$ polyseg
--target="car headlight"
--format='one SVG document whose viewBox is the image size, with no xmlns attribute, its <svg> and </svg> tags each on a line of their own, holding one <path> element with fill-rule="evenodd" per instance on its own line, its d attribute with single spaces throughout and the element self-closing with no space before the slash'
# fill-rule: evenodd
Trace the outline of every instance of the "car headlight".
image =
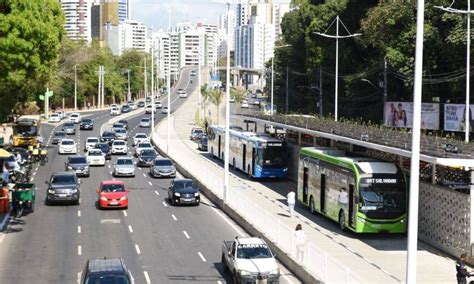
<svg viewBox="0 0 474 284">
<path fill-rule="evenodd" d="M 270 275 L 279 275 L 279 269 L 278 268 L 269 272 Z"/>
<path fill-rule="evenodd" d="M 251 272 L 244 270 L 240 270 L 239 272 L 241 276 L 246 276 L 251 275 Z"/>
<path fill-rule="evenodd" d="M 68 170 L 72 170 L 74 169 L 70 166 L 68 166 L 67 168 Z"/>
<path fill-rule="evenodd" d="M 55 190 L 50 189 L 49 188 L 48 193 L 53 194 L 55 194 Z"/>
<path fill-rule="evenodd" d="M 197 197 L 201 194 L 198 192 L 197 192 L 193 194 L 195 195 L 193 196 Z"/>
<path fill-rule="evenodd" d="M 105 196 L 101 196 L 100 199 L 100 200 L 107 201 L 107 198 Z"/>
<path fill-rule="evenodd" d="M 120 198 L 120 201 L 123 201 L 127 199 L 127 196 L 124 196 Z"/>
<path fill-rule="evenodd" d="M 174 195 L 179 197 L 180 195 L 181 197 L 180 193 L 176 192 L 175 191 Z"/>
<path fill-rule="evenodd" d="M 72 188 L 71 193 L 77 193 L 79 191 L 77 189 L 73 189 Z"/>
<path fill-rule="evenodd" d="M 88 164 L 87 166 L 84 167 L 85 170 L 88 170 L 89 168 Z"/>
</svg>

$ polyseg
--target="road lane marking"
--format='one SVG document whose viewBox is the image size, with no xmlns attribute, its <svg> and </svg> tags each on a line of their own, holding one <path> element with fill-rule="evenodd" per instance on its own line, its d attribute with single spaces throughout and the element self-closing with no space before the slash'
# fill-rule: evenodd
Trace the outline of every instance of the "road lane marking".
<svg viewBox="0 0 474 284">
<path fill-rule="evenodd" d="M 136 244 L 135 243 L 135 247 L 137 254 L 141 254 L 141 252 L 139 246 Z"/>
<path fill-rule="evenodd" d="M 132 232 L 133 234 L 133 230 L 130 224 L 128 227 L 128 228 L 131 234 Z"/>
<path fill-rule="evenodd" d="M 159 196 L 159 192 L 155 190 L 155 194 Z"/>
<path fill-rule="evenodd" d="M 33 176 L 30 180 L 32 183 L 34 181 L 34 177 Z"/>
<path fill-rule="evenodd" d="M 82 255 L 82 249 L 81 245 L 78 245 L 77 251 L 78 253 L 78 255 Z"/>
<path fill-rule="evenodd" d="M 78 234 L 81 234 L 81 226 L 78 226 L 77 230 Z"/>
<path fill-rule="evenodd" d="M 177 219 L 175 215 L 173 214 L 171 215 L 174 220 L 177 221 Z"/>
<path fill-rule="evenodd" d="M 109 163 L 108 167 L 110 170 L 111 167 Z"/>
<path fill-rule="evenodd" d="M 163 204 L 166 208 L 168 206 L 165 201 L 163 201 Z"/>
<path fill-rule="evenodd" d="M 190 237 L 186 231 L 183 231 L 183 234 L 187 237 L 185 238 L 190 239 Z"/>
<path fill-rule="evenodd" d="M 78 217 L 81 217 L 81 211 L 79 209 L 77 212 Z"/>
<path fill-rule="evenodd" d="M 206 263 L 206 260 L 200 251 L 199 253 L 198 251 L 198 254 L 204 263 L 205 261 Z"/>
<path fill-rule="evenodd" d="M 151 283 L 151 281 L 147 272 L 148 271 L 144 271 L 144 274 L 146 281 L 147 284 Z"/>
<path fill-rule="evenodd" d="M 140 167 L 137 168 L 141 171 L 142 171 L 142 168 Z"/>
<path fill-rule="evenodd" d="M 101 219 L 100 222 L 102 224 L 119 224 L 121 222 L 120 219 Z"/>
<path fill-rule="evenodd" d="M 150 186 L 153 186 L 152 182 L 148 182 Z"/>
<path fill-rule="evenodd" d="M 147 177 L 145 173 L 142 174 L 144 175 L 142 176 Z"/>
<path fill-rule="evenodd" d="M 123 211 L 122 211 L 124 216 L 127 216 L 127 212 L 125 210 Z"/>
</svg>

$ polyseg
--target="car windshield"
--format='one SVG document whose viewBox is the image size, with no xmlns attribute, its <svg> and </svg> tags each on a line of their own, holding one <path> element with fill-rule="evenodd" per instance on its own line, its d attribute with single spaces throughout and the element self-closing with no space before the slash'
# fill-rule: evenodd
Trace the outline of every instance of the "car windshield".
<svg viewBox="0 0 474 284">
<path fill-rule="evenodd" d="M 156 157 L 156 152 L 153 150 L 144 150 L 140 152 L 140 155 L 144 157 Z"/>
<path fill-rule="evenodd" d="M 112 137 L 115 135 L 111 132 L 107 132 L 103 133 L 102 137 Z"/>
<path fill-rule="evenodd" d="M 102 154 L 103 154 L 101 150 L 97 150 L 99 151 L 89 151 L 88 154 L 90 156 L 102 156 Z"/>
<path fill-rule="evenodd" d="M 191 181 L 181 181 L 179 182 L 175 182 L 174 187 L 177 190 L 190 189 L 194 189 L 195 187 L 194 183 Z"/>
<path fill-rule="evenodd" d="M 80 116 L 77 114 L 73 114 L 69 117 L 73 118 L 77 118 Z"/>
<path fill-rule="evenodd" d="M 155 163 L 156 166 L 172 166 L 172 164 L 171 160 L 156 160 Z"/>
<path fill-rule="evenodd" d="M 117 161 L 117 165 L 133 165 L 133 160 L 131 159 L 118 159 Z"/>
<path fill-rule="evenodd" d="M 67 128 L 73 128 L 74 126 L 75 125 L 71 123 L 68 123 L 64 124 L 64 127 Z"/>
<path fill-rule="evenodd" d="M 88 140 L 87 138 L 87 143 L 96 143 L 100 141 L 96 138 L 93 139 L 89 138 Z"/>
<path fill-rule="evenodd" d="M 55 132 L 54 135 L 56 137 L 64 137 L 67 135 L 63 132 Z"/>
<path fill-rule="evenodd" d="M 126 133 L 126 130 L 124 129 L 118 129 L 117 128 L 116 133 Z"/>
<path fill-rule="evenodd" d="M 152 145 L 149 143 L 139 143 L 138 146 L 138 148 L 152 148 Z"/>
<path fill-rule="evenodd" d="M 151 121 L 147 118 L 144 118 L 140 120 L 143 122 L 147 122 Z"/>
<path fill-rule="evenodd" d="M 85 157 L 73 157 L 69 159 L 69 163 L 72 164 L 83 164 L 87 163 L 87 161 Z"/>
<path fill-rule="evenodd" d="M 121 120 L 118 122 L 124 125 L 128 124 L 127 123 L 127 121 L 123 120 Z"/>
<path fill-rule="evenodd" d="M 96 143 L 95 148 L 100 149 L 103 151 L 108 151 L 109 149 L 109 145 L 107 144 L 99 143 L 101 144 L 97 144 Z"/>
<path fill-rule="evenodd" d="M 59 185 L 74 184 L 75 184 L 75 177 L 72 175 L 54 175 L 51 180 L 51 184 Z"/>
<path fill-rule="evenodd" d="M 272 256 L 271 252 L 266 244 L 241 244 L 237 246 L 237 258 L 249 259 L 262 258 L 271 258 Z"/>
<path fill-rule="evenodd" d="M 124 185 L 122 184 L 103 184 L 101 190 L 101 192 L 124 192 L 125 190 Z"/>
<path fill-rule="evenodd" d="M 282 167 L 286 166 L 287 156 L 287 150 L 285 146 L 284 145 L 282 146 L 268 146 L 264 148 L 259 148 L 258 150 L 258 154 L 257 163 L 265 167 Z"/>
<path fill-rule="evenodd" d="M 63 140 L 61 143 L 61 145 L 74 145 L 74 141 L 72 140 Z"/>
<path fill-rule="evenodd" d="M 385 217 L 387 218 L 392 215 L 396 216 L 402 214 L 406 211 L 406 190 L 402 184 L 377 184 L 367 185 L 367 184 L 360 187 L 361 202 L 360 211 L 374 218 L 381 218 Z"/>
<path fill-rule="evenodd" d="M 92 123 L 92 120 L 88 119 L 83 119 L 82 122 L 84 124 L 88 123 Z"/>
<path fill-rule="evenodd" d="M 113 145 L 120 146 L 126 145 L 125 144 L 125 142 L 123 141 L 115 141 Z"/>
<path fill-rule="evenodd" d="M 148 137 L 144 134 L 138 134 L 134 137 L 139 138 L 146 138 Z"/>
<path fill-rule="evenodd" d="M 99 276 L 94 274 L 88 277 L 85 283 L 88 284 L 128 284 L 130 283 L 127 276 L 123 275 L 112 274 L 104 275 L 102 272 Z"/>
</svg>

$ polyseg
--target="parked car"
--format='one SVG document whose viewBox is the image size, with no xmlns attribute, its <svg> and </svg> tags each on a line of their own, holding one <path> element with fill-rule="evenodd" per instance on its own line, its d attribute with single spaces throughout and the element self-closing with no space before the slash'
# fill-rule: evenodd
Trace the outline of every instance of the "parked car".
<svg viewBox="0 0 474 284">
<path fill-rule="evenodd" d="M 193 128 L 191 131 L 190 139 L 193 141 L 198 141 L 203 134 L 205 134 L 204 130 L 201 128 Z"/>
<path fill-rule="evenodd" d="M 168 114 L 168 107 L 167 106 L 163 106 L 161 110 L 162 113 L 164 114 Z"/>
<path fill-rule="evenodd" d="M 94 148 L 97 149 L 99 149 L 104 153 L 106 160 L 111 160 L 111 146 L 107 143 L 102 142 L 95 144 Z"/>
<path fill-rule="evenodd" d="M 133 138 L 133 146 L 135 146 L 139 143 L 144 142 L 150 142 L 150 138 L 144 133 L 136 133 L 134 137 Z"/>
<path fill-rule="evenodd" d="M 100 140 L 96 137 L 88 137 L 84 143 L 84 151 L 86 152 L 90 150 L 91 149 L 93 149 L 96 144 L 100 142 Z"/>
<path fill-rule="evenodd" d="M 186 92 L 182 89 L 178 89 L 177 92 L 177 93 L 180 99 L 181 98 L 186 98 L 187 96 Z"/>
<path fill-rule="evenodd" d="M 48 121 L 51 122 L 55 123 L 56 122 L 60 122 L 61 120 L 61 118 L 59 114 L 55 113 L 54 113 L 50 115 Z"/>
<path fill-rule="evenodd" d="M 242 100 L 240 106 L 242 108 L 249 108 L 249 105 L 247 100 Z"/>
<path fill-rule="evenodd" d="M 208 136 L 206 135 L 202 135 L 198 141 L 198 149 L 202 151 L 207 151 L 208 149 Z"/>
<path fill-rule="evenodd" d="M 150 118 L 146 117 L 142 118 L 141 117 L 140 124 L 139 126 L 142 128 L 149 128 L 151 126 L 151 122 Z"/>
<path fill-rule="evenodd" d="M 122 119 L 117 122 L 121 124 L 122 124 L 127 131 L 129 128 L 128 121 L 126 119 Z"/>
<path fill-rule="evenodd" d="M 86 118 L 84 119 L 82 119 L 82 120 L 79 127 L 80 127 L 80 130 L 93 130 L 94 126 L 94 123 L 92 119 Z"/>
<path fill-rule="evenodd" d="M 62 139 L 60 143 L 59 142 L 58 153 L 61 154 L 77 154 L 77 146 L 74 140 L 72 139 Z"/>
<path fill-rule="evenodd" d="M 120 115 L 120 109 L 117 107 L 111 107 L 110 110 L 110 114 L 111 116 L 115 116 Z"/>
<path fill-rule="evenodd" d="M 162 108 L 162 103 L 159 101 L 155 101 L 155 108 L 158 109 Z"/>
<path fill-rule="evenodd" d="M 95 165 L 105 166 L 106 161 L 105 156 L 105 154 L 99 149 L 91 148 L 86 154 L 86 158 L 90 166 Z"/>
<path fill-rule="evenodd" d="M 114 140 L 112 143 L 112 151 L 111 149 L 112 154 L 127 154 L 128 148 L 126 142 L 122 140 Z"/>
<path fill-rule="evenodd" d="M 153 161 L 153 165 L 150 168 L 150 175 L 153 177 L 176 177 L 176 169 L 174 164 L 170 159 L 166 158 L 157 158 Z"/>
<path fill-rule="evenodd" d="M 65 170 L 74 172 L 77 176 L 85 176 L 89 177 L 90 175 L 90 170 L 89 165 L 85 156 L 83 155 L 74 155 L 68 157 L 65 163 Z"/>
<path fill-rule="evenodd" d="M 128 194 L 129 190 L 126 189 L 123 181 L 113 180 L 109 180 L 107 181 L 103 181 L 101 182 L 98 190 L 96 191 L 98 195 L 98 205 L 99 209 L 110 208 L 121 208 L 128 209 Z"/>
<path fill-rule="evenodd" d="M 75 132 L 75 127 L 74 123 L 68 122 L 67 122 L 63 124 L 62 129 L 65 133 L 71 135 L 75 135 L 76 131 Z"/>
<path fill-rule="evenodd" d="M 145 111 L 146 114 L 151 114 L 152 112 L 152 106 L 153 105 L 149 104 L 147 106 L 146 104 Z"/>
<path fill-rule="evenodd" d="M 125 265 L 123 259 L 117 258 L 102 258 L 100 259 L 89 259 L 86 264 L 84 271 L 82 274 L 81 284 L 103 283 L 114 283 L 127 284 L 134 283 L 130 272 Z"/>
<path fill-rule="evenodd" d="M 138 157 L 139 152 L 145 149 L 154 149 L 152 144 L 149 142 L 140 142 L 142 143 L 138 143 L 135 147 L 135 151 L 134 156 L 137 157 Z"/>
<path fill-rule="evenodd" d="M 145 102 L 143 101 L 139 101 L 137 105 L 137 106 L 141 108 L 145 106 Z"/>
<path fill-rule="evenodd" d="M 114 176 L 135 176 L 135 167 L 133 159 L 130 157 L 118 157 L 114 165 L 113 177 Z"/>
<path fill-rule="evenodd" d="M 51 176 L 49 181 L 44 182 L 47 184 L 46 205 L 58 202 L 71 202 L 76 204 L 80 204 L 80 181 L 74 172 L 54 172 Z"/>
<path fill-rule="evenodd" d="M 111 145 L 115 138 L 115 136 L 114 132 L 108 131 L 104 131 L 101 136 L 100 141 L 100 142 L 109 143 L 107 144 Z"/>
<path fill-rule="evenodd" d="M 130 107 L 127 105 L 123 105 L 121 109 L 121 113 L 126 113 L 130 112 Z"/>
<path fill-rule="evenodd" d="M 66 133 L 63 131 L 55 131 L 52 137 L 52 144 L 56 144 L 61 143 L 59 142 L 63 139 L 66 139 Z"/>
<path fill-rule="evenodd" d="M 128 131 L 124 128 L 120 129 L 116 129 L 115 132 L 115 139 L 118 140 L 126 140 L 124 141 L 128 140 Z"/>
<path fill-rule="evenodd" d="M 153 162 L 158 155 L 156 151 L 153 149 L 143 149 L 145 150 L 141 150 L 138 155 L 138 160 L 137 165 L 140 166 L 152 166 L 153 164 Z"/>
<path fill-rule="evenodd" d="M 72 113 L 69 117 L 69 122 L 71 122 L 77 124 L 81 122 L 81 115 L 78 113 Z"/>
<path fill-rule="evenodd" d="M 169 202 L 173 205 L 184 204 L 192 204 L 198 206 L 200 202 L 200 194 L 197 185 L 190 179 L 174 179 L 168 191 L 168 198 Z"/>
</svg>

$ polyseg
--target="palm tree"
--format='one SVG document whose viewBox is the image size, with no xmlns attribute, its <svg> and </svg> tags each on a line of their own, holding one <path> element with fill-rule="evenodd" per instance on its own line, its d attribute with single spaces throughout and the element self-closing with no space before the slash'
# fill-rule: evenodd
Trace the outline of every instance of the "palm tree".
<svg viewBox="0 0 474 284">
<path fill-rule="evenodd" d="M 219 107 L 222 101 L 223 95 L 222 97 L 223 92 L 219 89 L 212 89 L 209 94 L 209 98 L 212 103 L 216 106 L 216 119 L 218 125 L 219 123 Z"/>
<path fill-rule="evenodd" d="M 202 107 L 204 114 L 204 120 L 208 120 L 206 118 L 206 114 L 207 110 L 206 109 L 208 101 L 209 101 L 210 91 L 208 87 L 207 83 L 202 86 L 201 85 L 201 90 L 202 102 L 201 100 Z"/>
</svg>

